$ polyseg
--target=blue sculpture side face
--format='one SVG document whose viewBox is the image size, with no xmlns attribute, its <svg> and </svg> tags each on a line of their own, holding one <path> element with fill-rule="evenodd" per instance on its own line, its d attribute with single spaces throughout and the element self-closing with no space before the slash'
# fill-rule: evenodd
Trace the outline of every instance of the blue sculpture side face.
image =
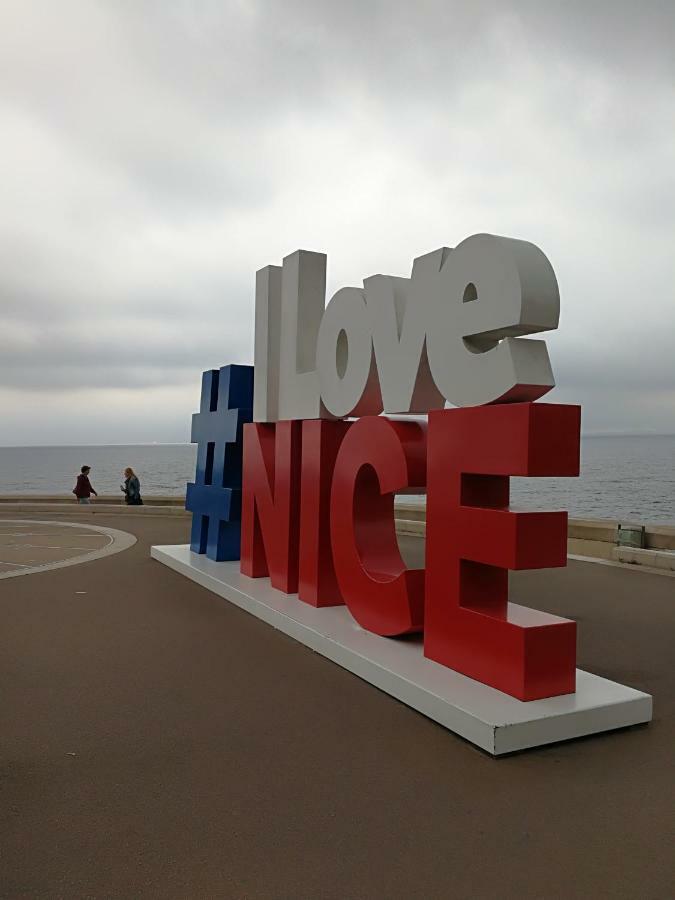
<svg viewBox="0 0 675 900">
<path fill-rule="evenodd" d="M 229 365 L 217 370 L 203 372 L 200 412 L 193 416 L 191 441 L 198 444 L 197 464 L 195 482 L 187 485 L 186 509 L 192 513 L 191 550 L 216 561 L 240 559 L 241 501 L 243 424 L 252 421 L 253 391 L 253 366 Z"/>
</svg>

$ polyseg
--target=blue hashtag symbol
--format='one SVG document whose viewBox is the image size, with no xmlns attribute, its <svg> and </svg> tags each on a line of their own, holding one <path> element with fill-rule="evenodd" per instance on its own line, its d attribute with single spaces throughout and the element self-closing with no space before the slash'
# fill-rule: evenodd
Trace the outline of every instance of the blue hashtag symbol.
<svg viewBox="0 0 675 900">
<path fill-rule="evenodd" d="M 217 370 L 203 372 L 200 412 L 193 416 L 191 441 L 198 444 L 195 482 L 187 485 L 186 509 L 192 513 L 191 550 L 217 561 L 240 559 L 243 423 L 252 421 L 253 389 L 253 366 L 229 365 Z"/>
</svg>

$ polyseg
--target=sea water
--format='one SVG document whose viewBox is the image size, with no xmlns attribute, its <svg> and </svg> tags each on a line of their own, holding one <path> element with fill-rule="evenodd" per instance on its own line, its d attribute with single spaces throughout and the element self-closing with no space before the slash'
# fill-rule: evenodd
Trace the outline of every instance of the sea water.
<svg viewBox="0 0 675 900">
<path fill-rule="evenodd" d="M 578 478 L 512 478 L 511 484 L 512 507 L 523 509 L 568 509 L 572 517 L 613 519 L 625 522 L 675 524 L 675 436 L 637 436 L 583 437 L 582 442 L 582 475 Z M 79 468 L 85 464 L 91 466 L 90 481 L 99 493 L 119 493 L 125 467 L 131 466 L 139 476 L 144 494 L 184 495 L 186 483 L 194 478 L 196 447 L 190 444 L 163 444 L 155 445 L 0 448 L 0 494 L 62 494 L 69 500 Z"/>
</svg>

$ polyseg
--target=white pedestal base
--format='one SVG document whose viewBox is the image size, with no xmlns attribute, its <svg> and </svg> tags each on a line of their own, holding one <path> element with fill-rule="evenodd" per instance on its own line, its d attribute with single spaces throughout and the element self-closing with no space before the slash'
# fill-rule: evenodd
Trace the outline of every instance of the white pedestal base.
<svg viewBox="0 0 675 900">
<path fill-rule="evenodd" d="M 268 579 L 251 579 L 240 574 L 238 561 L 217 563 L 191 552 L 188 545 L 152 547 L 152 557 L 266 622 L 492 754 L 496 755 L 650 721 L 652 714 L 652 696 L 577 669 L 577 690 L 575 694 L 538 701 L 523 702 L 424 658 L 421 637 L 417 641 L 382 638 L 361 629 L 344 606 L 316 609 L 298 600 L 297 595 L 287 595 L 272 588 Z"/>
</svg>

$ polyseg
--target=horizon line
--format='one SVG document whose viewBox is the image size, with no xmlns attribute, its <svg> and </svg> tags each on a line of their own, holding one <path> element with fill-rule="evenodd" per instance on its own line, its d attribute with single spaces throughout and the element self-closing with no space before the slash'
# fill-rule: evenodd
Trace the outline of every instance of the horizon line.
<svg viewBox="0 0 675 900">
<path fill-rule="evenodd" d="M 44 444 L 0 444 L 0 449 L 29 449 L 33 448 L 46 449 L 67 449 L 113 447 L 144 447 L 167 446 L 191 446 L 197 442 L 185 441 L 147 442 L 139 442 L 112 443 Z M 581 438 L 645 437 L 675 437 L 675 432 L 659 432 L 599 431 L 597 432 L 581 432 Z"/>
</svg>

